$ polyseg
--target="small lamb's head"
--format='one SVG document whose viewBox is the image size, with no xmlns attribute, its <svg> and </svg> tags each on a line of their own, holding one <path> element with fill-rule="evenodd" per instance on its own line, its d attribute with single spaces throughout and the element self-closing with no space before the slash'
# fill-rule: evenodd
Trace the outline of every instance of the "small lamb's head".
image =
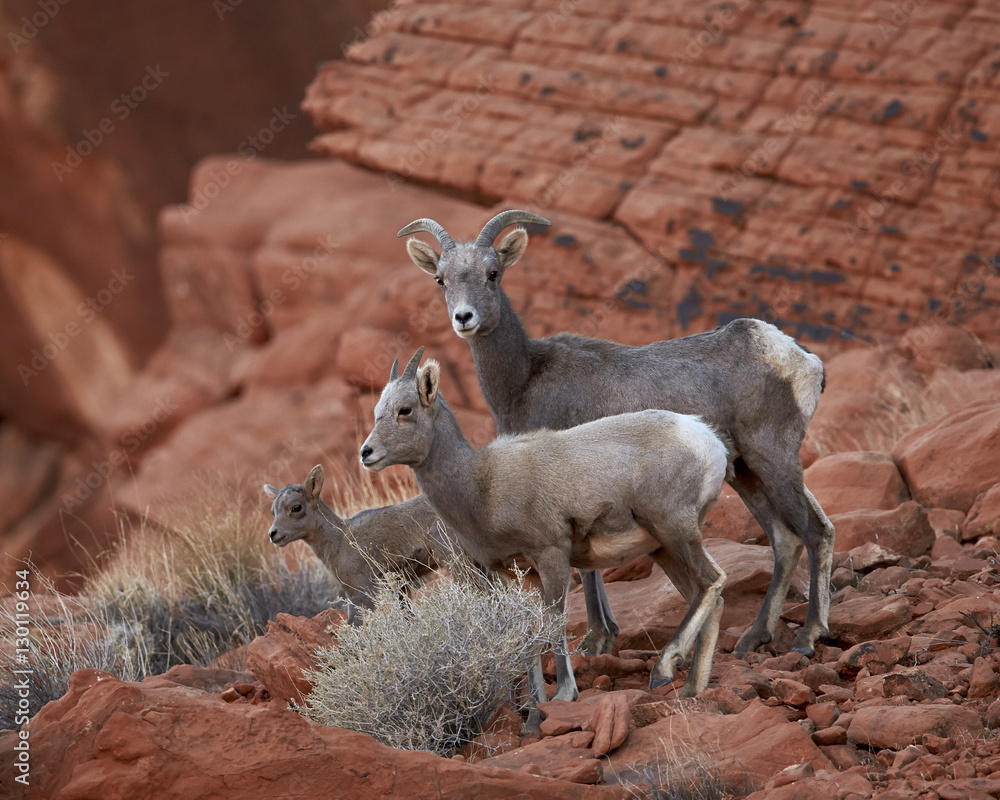
<svg viewBox="0 0 1000 800">
<path fill-rule="evenodd" d="M 264 491 L 272 500 L 272 510 L 274 521 L 268 534 L 271 541 L 281 547 L 300 539 L 307 539 L 316 532 L 318 513 L 317 505 L 324 480 L 324 470 L 322 465 L 316 465 L 309 472 L 303 485 L 289 484 L 280 490 L 269 484 L 264 485 Z"/>
<path fill-rule="evenodd" d="M 520 259 L 527 246 L 528 234 L 522 227 L 511 231 L 495 249 L 494 240 L 504 228 L 517 223 L 529 223 L 548 226 L 550 221 L 525 211 L 510 210 L 500 213 L 488 222 L 474 242 L 455 242 L 440 224 L 427 218 L 417 220 L 402 229 L 397 237 L 420 231 L 431 233 L 440 243 L 443 252 L 439 254 L 429 245 L 413 237 L 407 241 L 407 251 L 416 265 L 433 276 L 443 289 L 453 329 L 460 337 L 469 338 L 489 335 L 499 324 L 502 292 L 500 286 L 505 271 Z"/>
<path fill-rule="evenodd" d="M 428 455 L 433 439 L 433 421 L 437 411 L 436 405 L 440 378 L 440 367 L 436 361 L 430 359 L 423 367 L 417 368 L 424 349 L 420 347 L 411 359 L 402 375 L 398 376 L 398 362 L 393 362 L 389 380 L 375 409 L 375 424 L 360 451 L 362 465 L 370 471 L 377 472 L 388 466 L 399 464 L 414 467 L 419 466 Z"/>
</svg>

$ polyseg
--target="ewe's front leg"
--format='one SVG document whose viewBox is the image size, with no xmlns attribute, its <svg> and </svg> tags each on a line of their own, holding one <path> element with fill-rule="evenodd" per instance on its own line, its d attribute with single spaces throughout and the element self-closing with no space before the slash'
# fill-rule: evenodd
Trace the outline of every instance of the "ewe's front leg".
<svg viewBox="0 0 1000 800">
<path fill-rule="evenodd" d="M 589 629 L 579 648 L 584 654 L 592 656 L 604 654 L 612 654 L 619 631 L 605 588 L 600 570 L 579 570 L 585 599 Z"/>
</svg>

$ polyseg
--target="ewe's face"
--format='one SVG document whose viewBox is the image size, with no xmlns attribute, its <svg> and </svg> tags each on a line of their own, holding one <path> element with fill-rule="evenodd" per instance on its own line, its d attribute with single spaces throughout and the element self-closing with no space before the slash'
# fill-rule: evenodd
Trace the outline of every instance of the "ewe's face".
<svg viewBox="0 0 1000 800">
<path fill-rule="evenodd" d="M 292 542 L 309 536 L 315 531 L 314 510 L 307 499 L 305 487 L 301 485 L 287 485 L 274 498 L 272 505 L 274 520 L 269 532 L 269 539 L 276 545 L 283 547 Z"/>
<path fill-rule="evenodd" d="M 361 460 L 364 467 L 370 471 L 377 472 L 390 465 L 420 466 L 430 451 L 434 436 L 433 428 L 439 371 L 437 363 L 430 360 L 413 378 L 405 375 L 387 384 L 375 409 L 375 425 L 361 449 Z"/>
<path fill-rule="evenodd" d="M 519 259 L 527 244 L 527 233 L 519 229 L 510 233 L 496 249 L 487 245 L 460 242 L 438 254 L 430 245 L 415 239 L 407 241 L 407 248 L 412 260 L 423 270 L 434 276 L 443 291 L 453 329 L 460 337 L 468 339 L 487 336 L 495 330 L 500 320 L 502 297 L 501 281 L 506 270 Z"/>
</svg>

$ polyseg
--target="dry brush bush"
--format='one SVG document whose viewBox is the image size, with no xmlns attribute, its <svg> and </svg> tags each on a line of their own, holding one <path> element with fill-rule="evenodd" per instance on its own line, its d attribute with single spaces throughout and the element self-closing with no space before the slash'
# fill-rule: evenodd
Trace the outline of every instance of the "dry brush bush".
<svg viewBox="0 0 1000 800">
<path fill-rule="evenodd" d="M 451 567 L 454 577 L 442 577 L 421 591 L 405 608 L 399 602 L 400 579 L 389 576 L 376 598 L 375 608 L 364 613 L 362 626 L 341 628 L 336 646 L 317 652 L 317 667 L 307 674 L 314 687 L 302 712 L 323 724 L 360 731 L 391 747 L 448 754 L 477 736 L 502 702 L 514 700 L 516 684 L 538 653 L 555 647 L 565 629 L 565 617 L 546 612 L 537 593 L 527 590 L 521 583 L 469 578 L 471 567 Z"/>
</svg>

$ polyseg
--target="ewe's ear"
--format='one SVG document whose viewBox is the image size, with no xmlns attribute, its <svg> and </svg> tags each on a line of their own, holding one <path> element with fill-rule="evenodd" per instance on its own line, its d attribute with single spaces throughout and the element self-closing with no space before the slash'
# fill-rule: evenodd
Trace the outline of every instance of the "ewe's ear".
<svg viewBox="0 0 1000 800">
<path fill-rule="evenodd" d="M 320 494 L 324 480 L 325 474 L 322 465 L 316 465 L 310 471 L 305 479 L 304 486 L 307 500 L 312 501 L 316 500 Z"/>
<path fill-rule="evenodd" d="M 406 244 L 407 251 L 413 261 L 418 267 L 432 275 L 436 275 L 438 262 L 440 256 L 431 246 L 415 238 L 410 238 Z"/>
<path fill-rule="evenodd" d="M 264 484 L 263 489 L 266 495 L 272 500 L 276 499 L 279 490 L 275 487 L 269 484 Z"/>
<path fill-rule="evenodd" d="M 528 241 L 528 233 L 523 229 L 519 228 L 514 230 L 506 236 L 504 238 L 496 249 L 498 261 L 502 270 L 506 270 L 518 261 L 525 251 Z"/>
<path fill-rule="evenodd" d="M 418 395 L 423 406 L 429 408 L 433 406 L 438 393 L 440 378 L 440 368 L 438 362 L 430 360 L 418 371 L 417 380 Z"/>
</svg>

